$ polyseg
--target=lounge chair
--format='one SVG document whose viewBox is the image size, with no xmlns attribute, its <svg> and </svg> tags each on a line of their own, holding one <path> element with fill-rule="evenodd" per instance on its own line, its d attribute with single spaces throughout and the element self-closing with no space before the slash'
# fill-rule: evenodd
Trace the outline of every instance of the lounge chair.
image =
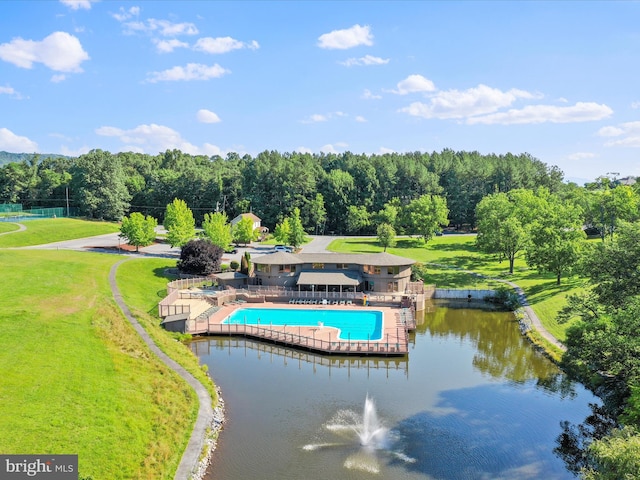
<svg viewBox="0 0 640 480">
<path fill-rule="evenodd" d="M 340 300 L 339 304 L 341 305 L 345 305 L 345 300 Z"/>
<path fill-rule="evenodd" d="M 291 298 L 288 303 L 290 304 L 294 304 L 295 303 L 295 299 L 293 298 Z"/>
<path fill-rule="evenodd" d="M 328 303 L 327 299 L 322 299 L 322 305 L 327 305 Z"/>
<path fill-rule="evenodd" d="M 338 301 L 337 300 L 333 300 L 332 303 L 334 305 L 338 305 Z"/>
<path fill-rule="evenodd" d="M 353 304 L 352 300 L 347 300 L 346 303 L 346 305 L 350 305 L 349 306 L 353 305 Z"/>
</svg>

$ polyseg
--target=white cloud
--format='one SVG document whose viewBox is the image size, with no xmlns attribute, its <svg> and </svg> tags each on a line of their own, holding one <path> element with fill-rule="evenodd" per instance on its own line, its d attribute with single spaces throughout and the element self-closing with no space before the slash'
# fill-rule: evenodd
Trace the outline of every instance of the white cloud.
<svg viewBox="0 0 640 480">
<path fill-rule="evenodd" d="M 391 149 L 381 146 L 379 149 L 379 154 L 383 155 L 386 154 L 390 154 L 395 152 L 395 150 Z"/>
<path fill-rule="evenodd" d="M 122 7 L 120 7 L 119 12 L 111 14 L 113 18 L 120 22 L 123 22 L 133 17 L 137 17 L 140 12 L 140 8 L 135 6 L 126 10 Z"/>
<path fill-rule="evenodd" d="M 205 37 L 198 39 L 193 48 L 194 50 L 212 54 L 220 54 L 229 52 L 233 50 L 247 48 L 255 50 L 259 48 L 258 42 L 254 40 L 250 43 L 246 43 L 227 36 L 228 37 L 219 37 L 215 38 L 209 37 Z"/>
<path fill-rule="evenodd" d="M 640 101 L 635 101 L 637 102 L 632 102 L 631 104 L 631 108 L 634 109 L 639 109 L 640 107 Z"/>
<path fill-rule="evenodd" d="M 300 146 L 295 149 L 295 151 L 300 153 L 307 154 L 312 154 L 313 152 L 312 150 L 306 147 Z"/>
<path fill-rule="evenodd" d="M 112 14 L 113 17 L 122 22 L 126 34 L 142 33 L 157 34 L 167 37 L 173 37 L 181 35 L 197 35 L 199 32 L 195 24 L 188 22 L 175 23 L 170 21 L 151 18 L 144 21 L 132 21 L 130 22 L 124 21 L 130 18 L 126 12 L 121 14 Z"/>
<path fill-rule="evenodd" d="M 381 95 L 373 94 L 369 89 L 365 89 L 361 97 L 361 98 L 366 99 L 381 99 L 382 97 Z"/>
<path fill-rule="evenodd" d="M 16 99 L 23 99 L 22 95 L 18 92 L 12 87 L 8 86 L 2 87 L 4 86 L 0 86 L 0 95 L 4 94 L 9 95 Z"/>
<path fill-rule="evenodd" d="M 162 40 L 154 39 L 153 42 L 155 43 L 157 50 L 161 53 L 168 53 L 173 52 L 177 48 L 188 48 L 189 44 L 176 39 Z"/>
<path fill-rule="evenodd" d="M 39 151 L 37 143 L 24 136 L 19 136 L 15 134 L 7 128 L 0 128 L 0 150 L 17 153 L 31 153 Z"/>
<path fill-rule="evenodd" d="M 341 111 L 335 111 L 337 112 L 332 112 L 324 114 L 313 114 L 306 118 L 300 121 L 303 123 L 308 124 L 313 123 L 325 122 L 333 118 L 340 117 L 346 117 L 350 116 L 346 113 Z"/>
<path fill-rule="evenodd" d="M 205 109 L 199 109 L 196 115 L 198 121 L 202 123 L 218 123 L 222 121 L 217 114 L 209 110 Z"/>
<path fill-rule="evenodd" d="M 321 114 L 312 114 L 307 118 L 301 121 L 301 123 L 311 123 L 326 122 L 330 117 L 330 113 L 329 115 Z"/>
<path fill-rule="evenodd" d="M 370 46 L 373 45 L 373 35 L 371 34 L 369 26 L 361 26 L 357 24 L 347 29 L 335 30 L 324 34 L 319 37 L 317 45 L 321 48 L 330 49 L 347 49 L 362 45 Z"/>
<path fill-rule="evenodd" d="M 65 74 L 55 74 L 50 78 L 51 82 L 55 83 L 59 83 L 63 81 L 67 78 Z"/>
<path fill-rule="evenodd" d="M 106 126 L 96 129 L 95 133 L 102 136 L 116 137 L 126 146 L 126 150 L 138 151 L 150 154 L 156 154 L 164 151 L 168 149 L 178 149 L 186 153 L 194 155 L 205 155 L 209 156 L 218 155 L 222 155 L 225 153 L 217 146 L 209 143 L 205 143 L 201 146 L 194 145 L 182 138 L 180 133 L 167 126 L 152 124 L 148 125 L 144 124 L 128 130 L 124 130 L 116 127 Z"/>
<path fill-rule="evenodd" d="M 72 157 L 78 157 L 81 155 L 88 153 L 91 149 L 91 148 L 87 146 L 83 146 L 76 149 L 71 149 L 68 147 L 64 145 L 63 144 L 60 148 L 60 154 Z M 142 153 L 144 152 L 140 152 L 138 153 Z"/>
<path fill-rule="evenodd" d="M 85 9 L 87 10 L 91 9 L 91 5 L 92 1 L 97 1 L 95 0 L 60 0 L 60 2 L 73 10 Z"/>
<path fill-rule="evenodd" d="M 82 72 L 80 65 L 83 61 L 88 60 L 89 56 L 82 46 L 77 37 L 65 32 L 54 32 L 41 41 L 25 40 L 21 38 L 15 38 L 9 43 L 0 44 L 0 59 L 22 68 L 32 68 L 34 63 L 41 63 L 54 71 L 69 72 Z"/>
<path fill-rule="evenodd" d="M 397 90 L 392 90 L 392 92 L 401 95 L 405 95 L 410 93 L 423 92 L 431 92 L 436 90 L 434 83 L 430 80 L 418 74 L 409 75 L 409 76 L 397 84 Z"/>
<path fill-rule="evenodd" d="M 590 152 L 574 152 L 576 153 L 568 154 L 567 158 L 574 161 L 593 158 L 597 157 L 598 156 L 594 153 Z"/>
<path fill-rule="evenodd" d="M 536 97 L 532 94 L 523 90 L 513 89 L 505 92 L 481 84 L 477 87 L 461 91 L 457 90 L 439 91 L 431 97 L 428 103 L 415 102 L 399 110 L 410 115 L 425 118 L 437 118 L 441 119 L 452 118 L 462 118 L 477 115 L 484 115 L 495 112 L 501 108 L 509 106 L 519 98 L 531 99 Z"/>
<path fill-rule="evenodd" d="M 606 105 L 592 102 L 578 102 L 572 106 L 538 105 L 530 105 L 520 109 L 511 109 L 505 112 L 493 113 L 493 114 L 469 118 L 467 120 L 467 124 L 501 124 L 505 125 L 514 124 L 564 123 L 572 123 L 601 120 L 610 116 L 614 111 Z"/>
<path fill-rule="evenodd" d="M 370 55 L 365 55 L 364 57 L 356 58 L 350 58 L 342 62 L 337 62 L 340 64 L 348 67 L 353 66 L 362 66 L 379 65 L 383 65 L 389 63 L 390 59 L 385 59 L 377 57 Z"/>
<path fill-rule="evenodd" d="M 148 76 L 147 82 L 152 83 L 156 83 L 162 81 L 178 81 L 207 80 L 213 78 L 218 78 L 231 72 L 217 64 L 209 65 L 190 63 L 185 66 L 176 66 L 170 69 L 158 72 L 151 72 L 147 74 Z"/>
<path fill-rule="evenodd" d="M 636 121 L 632 122 L 628 122 L 620 124 L 617 126 L 609 126 L 601 128 L 598 132 L 598 135 L 606 137 L 616 137 L 616 138 L 605 143 L 605 146 L 615 146 L 640 147 L 640 121 Z"/>
<path fill-rule="evenodd" d="M 348 144 L 344 142 L 339 142 L 335 144 L 327 144 L 321 147 L 320 151 L 324 153 L 331 153 L 336 154 L 341 152 L 338 149 L 344 150 L 347 146 L 348 148 Z"/>
<path fill-rule="evenodd" d="M 368 120 L 364 117 L 359 115 L 355 117 L 356 122 L 362 123 L 366 123 L 367 121 Z"/>
</svg>

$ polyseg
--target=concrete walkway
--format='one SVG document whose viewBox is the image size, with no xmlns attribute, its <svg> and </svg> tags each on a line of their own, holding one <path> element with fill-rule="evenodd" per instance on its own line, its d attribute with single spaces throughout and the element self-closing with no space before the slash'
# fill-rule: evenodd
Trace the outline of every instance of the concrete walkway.
<svg viewBox="0 0 640 480">
<path fill-rule="evenodd" d="M 124 301 L 116 283 L 116 273 L 119 266 L 127 260 L 122 260 L 111 267 L 109 275 L 109 283 L 115 300 L 125 316 L 152 352 L 156 355 L 171 369 L 180 375 L 196 392 L 199 403 L 199 410 L 192 434 L 174 477 L 175 480 L 183 480 L 188 479 L 198 466 L 200 459 L 200 455 L 204 447 L 207 428 L 212 424 L 213 417 L 212 400 L 206 388 L 180 365 L 160 350 L 145 330 L 134 317 Z"/>
</svg>

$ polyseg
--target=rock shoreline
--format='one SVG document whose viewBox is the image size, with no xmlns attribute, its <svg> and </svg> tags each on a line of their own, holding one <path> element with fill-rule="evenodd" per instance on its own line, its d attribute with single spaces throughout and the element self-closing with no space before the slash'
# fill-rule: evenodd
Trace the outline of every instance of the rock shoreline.
<svg viewBox="0 0 640 480">
<path fill-rule="evenodd" d="M 208 468 L 211 462 L 212 455 L 217 446 L 218 437 L 223 428 L 226 419 L 225 414 L 225 404 L 221 394 L 221 387 L 215 386 L 218 402 L 216 407 L 213 411 L 210 426 L 205 437 L 202 455 L 202 459 L 198 463 L 189 479 L 192 480 L 204 480 Z"/>
</svg>

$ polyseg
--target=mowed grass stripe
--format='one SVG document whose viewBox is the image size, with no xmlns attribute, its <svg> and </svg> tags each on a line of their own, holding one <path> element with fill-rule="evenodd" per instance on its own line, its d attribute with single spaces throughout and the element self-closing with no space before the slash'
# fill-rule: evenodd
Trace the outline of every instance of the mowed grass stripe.
<svg viewBox="0 0 640 480">
<path fill-rule="evenodd" d="M 3 285 L 0 297 L 0 409 L 0 451 L 7 453 L 78 453 L 81 474 L 95 478 L 124 479 L 144 478 L 155 479 L 172 478 L 188 439 L 197 411 L 197 399 L 185 383 L 151 354 L 115 305 L 108 284 L 109 267 L 120 258 L 108 255 L 62 251 L 14 251 L 0 251 L 0 261 L 3 266 Z"/>
<path fill-rule="evenodd" d="M 53 219 L 30 220 L 23 222 L 27 230 L 8 235 L 4 235 L 0 236 L 0 248 L 17 247 L 38 245 L 99 235 L 118 232 L 120 228 L 118 224 L 106 222 L 93 221 L 71 218 L 57 218 Z"/>
</svg>

